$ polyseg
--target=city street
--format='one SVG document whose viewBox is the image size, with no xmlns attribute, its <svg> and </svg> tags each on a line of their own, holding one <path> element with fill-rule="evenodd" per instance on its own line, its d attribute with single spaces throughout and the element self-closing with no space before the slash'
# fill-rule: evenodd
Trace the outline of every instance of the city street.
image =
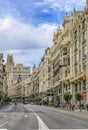
<svg viewBox="0 0 88 130">
<path fill-rule="evenodd" d="M 2 109 L 0 109 L 0 130 L 2 129 L 9 130 L 21 130 L 38 129 L 38 130 L 45 129 L 77 129 L 87 129 L 88 127 L 88 115 L 87 113 L 73 112 L 63 110 L 56 108 L 47 107 L 43 106 L 32 105 L 28 104 L 26 105 L 20 103 L 15 106 L 14 104 L 7 106 Z"/>
<path fill-rule="evenodd" d="M 32 0 L 0 0 L 0 130 L 75 130 L 88 130 L 88 0 L 71 0 Z"/>
</svg>

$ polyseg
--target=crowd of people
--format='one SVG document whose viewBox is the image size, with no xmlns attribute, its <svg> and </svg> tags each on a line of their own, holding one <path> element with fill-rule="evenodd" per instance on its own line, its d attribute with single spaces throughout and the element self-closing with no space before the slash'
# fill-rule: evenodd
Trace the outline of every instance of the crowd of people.
<svg viewBox="0 0 88 130">
<path fill-rule="evenodd" d="M 52 106 L 60 108 L 67 110 L 71 110 L 74 111 L 75 110 L 79 110 L 81 112 L 83 110 L 87 111 L 88 113 L 88 103 L 75 102 L 71 103 L 64 102 L 64 103 L 57 102 L 53 103 L 54 102 L 48 102 L 50 101 L 46 102 L 45 101 L 39 104 L 42 105 Z"/>
<path fill-rule="evenodd" d="M 76 103 L 66 103 L 62 104 L 63 109 L 72 110 L 72 111 L 76 110 L 80 110 L 80 113 L 83 109 L 84 110 L 88 112 L 88 103 L 74 102 Z M 59 106 L 60 106 L 60 105 L 59 104 Z"/>
</svg>

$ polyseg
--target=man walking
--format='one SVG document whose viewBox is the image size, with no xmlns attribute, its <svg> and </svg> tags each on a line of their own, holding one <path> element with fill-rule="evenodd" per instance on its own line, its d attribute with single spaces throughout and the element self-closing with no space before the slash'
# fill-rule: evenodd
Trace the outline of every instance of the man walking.
<svg viewBox="0 0 88 130">
<path fill-rule="evenodd" d="M 88 104 L 87 102 L 86 107 L 87 113 L 88 111 Z"/>
</svg>

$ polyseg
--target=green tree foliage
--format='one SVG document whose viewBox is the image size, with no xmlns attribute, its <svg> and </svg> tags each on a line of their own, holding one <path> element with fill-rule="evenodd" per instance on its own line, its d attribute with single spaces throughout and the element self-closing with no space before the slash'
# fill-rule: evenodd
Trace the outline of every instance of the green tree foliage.
<svg viewBox="0 0 88 130">
<path fill-rule="evenodd" d="M 66 92 L 64 95 L 64 97 L 65 101 L 69 102 L 71 100 L 72 96 L 70 93 Z"/>
<path fill-rule="evenodd" d="M 6 98 L 5 99 L 6 102 L 11 102 L 12 100 L 12 99 L 8 97 Z"/>
<path fill-rule="evenodd" d="M 81 101 L 82 99 L 83 98 L 81 93 L 77 93 L 76 92 L 75 97 L 77 101 Z"/>
<path fill-rule="evenodd" d="M 35 97 L 29 100 L 32 102 L 36 102 L 41 101 L 43 100 L 39 97 Z"/>
<path fill-rule="evenodd" d="M 60 101 L 60 96 L 56 96 L 56 100 L 59 101 Z"/>
<path fill-rule="evenodd" d="M 0 94 L 0 102 L 2 98 L 2 97 Z"/>
</svg>

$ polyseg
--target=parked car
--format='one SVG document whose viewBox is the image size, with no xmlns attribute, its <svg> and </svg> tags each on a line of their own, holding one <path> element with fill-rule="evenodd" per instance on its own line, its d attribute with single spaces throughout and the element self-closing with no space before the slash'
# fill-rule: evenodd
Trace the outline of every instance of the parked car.
<svg viewBox="0 0 88 130">
<path fill-rule="evenodd" d="M 26 101 L 24 101 L 23 104 L 28 104 L 28 102 Z"/>
</svg>

